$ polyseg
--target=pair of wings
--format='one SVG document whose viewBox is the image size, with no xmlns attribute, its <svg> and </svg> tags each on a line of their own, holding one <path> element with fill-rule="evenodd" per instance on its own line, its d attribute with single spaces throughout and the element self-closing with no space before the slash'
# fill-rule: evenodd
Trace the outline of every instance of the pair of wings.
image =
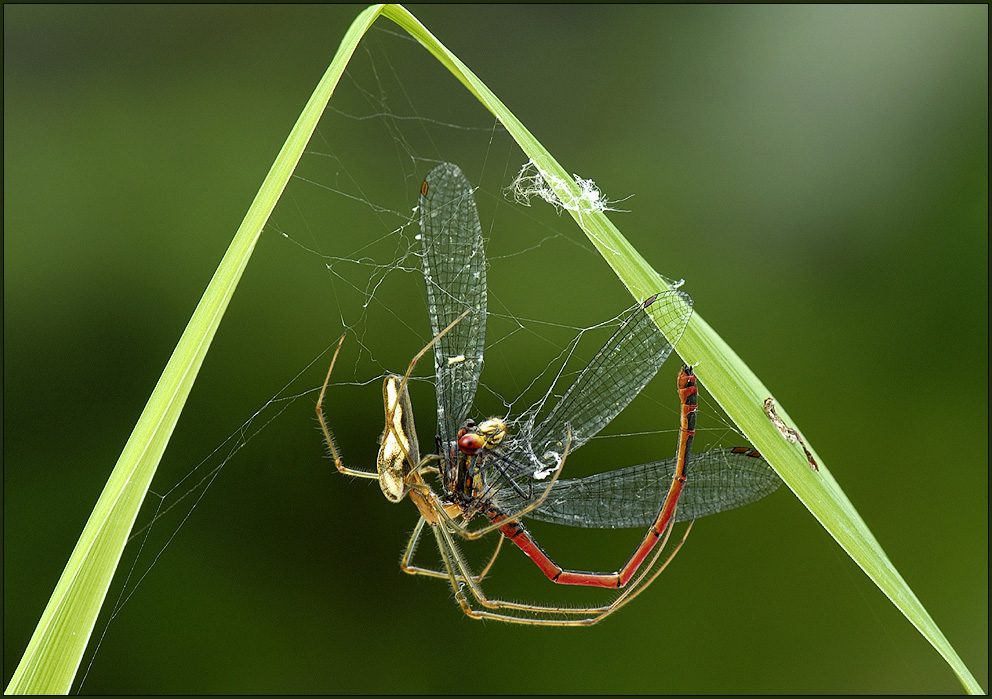
<svg viewBox="0 0 992 699">
<path fill-rule="evenodd" d="M 658 372 L 684 331 L 692 312 L 692 300 L 685 292 L 674 290 L 657 294 L 637 305 L 538 425 L 531 419 L 507 436 L 491 456 L 486 478 L 495 502 L 509 513 L 523 508 L 532 494 L 540 494 L 548 486 L 540 480 L 556 469 L 567 444 L 570 456 L 613 420 Z M 421 241 L 431 332 L 436 336 L 468 309 L 469 313 L 434 344 L 439 437 L 445 454 L 450 453 L 458 432 L 470 415 L 484 359 L 487 304 L 485 245 L 471 186 L 458 167 L 446 162 L 430 171 L 421 189 L 420 207 Z M 544 502 L 527 517 L 580 527 L 610 528 L 647 526 L 655 520 L 672 480 L 675 458 L 611 471 L 580 479 L 557 480 Z M 689 479 L 679 502 L 677 520 L 688 520 L 748 504 L 773 491 L 781 483 L 778 476 L 754 450 L 719 449 L 690 457 Z"/>
</svg>

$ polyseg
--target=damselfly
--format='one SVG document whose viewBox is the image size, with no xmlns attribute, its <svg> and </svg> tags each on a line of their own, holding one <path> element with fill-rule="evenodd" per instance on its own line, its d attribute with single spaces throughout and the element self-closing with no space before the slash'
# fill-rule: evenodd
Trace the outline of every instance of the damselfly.
<svg viewBox="0 0 992 699">
<path fill-rule="evenodd" d="M 691 297 L 679 290 L 657 293 L 636 307 L 541 421 L 536 409 L 515 422 L 495 417 L 476 423 L 470 416 L 484 359 L 487 304 L 486 267 L 483 237 L 470 185 L 456 165 L 442 164 L 431 171 L 421 188 L 420 210 L 424 273 L 433 340 L 413 358 L 404 376 L 386 376 L 383 389 L 386 422 L 375 473 L 345 466 L 321 408 L 334 364 L 333 359 L 316 410 L 337 468 L 344 474 L 377 479 L 388 500 L 398 502 L 408 495 L 421 514 L 403 557 L 402 568 L 409 573 L 448 579 L 464 612 L 471 617 L 541 625 L 590 625 L 619 608 L 655 579 L 682 546 L 685 535 L 666 558 L 660 558 L 676 521 L 686 521 L 750 503 L 777 489 L 780 479 L 754 449 L 719 449 L 690 457 L 695 421 L 697 388 L 691 367 L 683 366 L 678 383 L 681 407 L 677 457 L 576 479 L 559 480 L 566 459 L 613 420 L 647 384 L 670 354 L 691 316 Z M 553 583 L 624 589 L 610 603 L 597 607 L 542 606 L 488 598 L 480 585 L 506 538 L 515 543 Z M 614 572 L 585 572 L 562 568 L 545 553 L 521 522 L 524 517 L 580 527 L 607 528 L 648 527 L 647 533 L 623 566 Z M 433 348 L 438 418 L 435 453 L 421 456 L 407 384 L 416 363 Z M 476 539 L 496 530 L 501 536 L 496 551 L 483 570 L 475 574 L 457 546 L 457 539 Z M 412 563 L 425 526 L 433 533 L 443 565 L 437 570 Z M 440 485 L 439 493 L 424 478 L 432 473 Z M 473 529 L 476 519 L 487 523 Z"/>
</svg>

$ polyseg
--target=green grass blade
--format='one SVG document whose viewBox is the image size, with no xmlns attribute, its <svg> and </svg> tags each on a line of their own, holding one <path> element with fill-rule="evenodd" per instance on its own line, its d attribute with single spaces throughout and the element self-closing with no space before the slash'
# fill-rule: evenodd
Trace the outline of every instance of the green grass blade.
<svg viewBox="0 0 992 699">
<path fill-rule="evenodd" d="M 378 7 L 365 10 L 350 27 L 335 58 L 318 85 L 273 164 L 189 322 L 148 401 L 78 541 L 5 692 L 10 693 L 68 693 L 137 514 L 213 338 L 263 228 L 297 164 L 340 77 L 361 37 L 379 14 Z"/>
<path fill-rule="evenodd" d="M 786 441 L 763 413 L 763 400 L 772 394 L 701 316 L 695 312 L 676 350 L 685 361 L 697 365 L 696 375 L 740 429 L 763 454 L 819 522 L 947 661 L 968 692 L 983 694 L 983 690 L 894 566 L 817 454 L 821 471 L 812 473 L 801 450 Z M 493 93 L 407 10 L 399 6 L 387 6 L 382 13 L 406 30 L 454 74 L 507 129 L 562 201 L 573 201 L 582 194 L 572 178 Z M 568 210 L 636 300 L 669 286 L 664 278 L 654 271 L 602 212 Z M 790 425 L 795 426 L 780 403 L 778 412 Z"/>
</svg>

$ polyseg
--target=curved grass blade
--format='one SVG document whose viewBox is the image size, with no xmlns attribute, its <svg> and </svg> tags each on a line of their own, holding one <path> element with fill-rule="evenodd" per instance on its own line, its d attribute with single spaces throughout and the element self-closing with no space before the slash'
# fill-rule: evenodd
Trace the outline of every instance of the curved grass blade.
<svg viewBox="0 0 992 699">
<path fill-rule="evenodd" d="M 358 42 L 382 10 L 378 6 L 363 11 L 347 31 L 339 49 L 282 147 L 192 316 L 132 432 L 77 543 L 5 692 L 63 694 L 69 691 L 142 502 L 217 329 L 253 251 L 263 227 L 290 178 Z"/>
<path fill-rule="evenodd" d="M 811 472 L 805 458 L 785 441 L 763 414 L 763 400 L 772 393 L 698 313 L 693 314 L 677 350 L 684 361 L 697 367 L 697 375 L 735 424 L 760 451 L 807 508 L 881 590 L 947 661 L 968 692 L 983 694 L 983 690 L 891 561 L 832 476 L 813 446 L 805 442 L 821 467 L 819 474 Z M 500 121 L 563 202 L 582 201 L 583 194 L 572 177 L 486 85 L 401 5 L 388 5 L 380 11 L 416 39 Z M 641 300 L 657 290 L 671 288 L 667 281 L 645 261 L 601 210 L 568 207 L 569 212 L 635 299 Z M 790 424 L 797 425 L 780 403 L 779 415 Z"/>
</svg>

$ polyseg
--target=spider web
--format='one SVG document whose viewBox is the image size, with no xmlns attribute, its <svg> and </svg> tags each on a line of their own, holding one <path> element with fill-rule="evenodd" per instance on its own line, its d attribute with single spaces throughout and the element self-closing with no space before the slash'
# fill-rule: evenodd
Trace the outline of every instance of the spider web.
<svg viewBox="0 0 992 699">
<path fill-rule="evenodd" d="M 377 28 L 362 42 L 265 231 L 243 285 L 259 284 L 250 277 L 267 255 L 278 259 L 266 282 L 295 287 L 298 303 L 286 310 L 286 323 L 278 329 L 259 328 L 242 319 L 243 344 L 249 347 L 254 333 L 280 332 L 289 347 L 282 365 L 267 372 L 260 407 L 234 408 L 233 425 L 212 437 L 214 447 L 182 447 L 181 437 L 193 428 L 181 422 L 137 523 L 96 630 L 97 644 L 83 666 L 81 690 L 116 622 L 146 581 L 175 554 L 177 542 L 188 536 L 192 546 L 203 545 L 204 529 L 221 523 L 226 535 L 240 530 L 247 558 L 261 523 L 257 514 L 238 520 L 238 505 L 223 505 L 226 496 L 238 502 L 236 483 L 256 480 L 258 468 L 283 472 L 279 497 L 296 497 L 294 478 L 327 484 L 328 509 L 378 507 L 381 494 L 337 474 L 327 454 L 312 410 L 338 337 L 346 338 L 328 387 L 325 412 L 347 465 L 373 471 L 382 418 L 381 381 L 389 373 L 404 374 L 412 357 L 432 340 L 420 256 L 417 204 L 421 180 L 436 163 L 457 162 L 473 185 L 487 247 L 489 296 L 484 368 L 472 416 L 516 418 L 541 413 L 559 397 L 630 310 L 632 299 L 563 209 L 614 211 L 635 206 L 626 194 L 603 193 L 592 179 L 575 176 L 584 197 L 571 202 L 559 202 L 504 129 L 446 72 L 405 36 Z M 673 455 L 677 432 L 678 404 L 674 389 L 678 361 L 674 358 L 631 406 L 568 463 L 570 478 Z M 430 358 L 414 367 L 410 388 L 422 444 L 433 444 L 435 405 Z M 712 406 L 704 403 L 698 432 L 712 444 L 746 444 Z M 415 515 L 406 506 L 399 515 L 383 508 L 382 535 L 398 552 Z M 241 501 L 240 507 L 264 509 L 264 501 Z M 190 401 L 210 400 L 197 385 Z M 394 567 L 393 555 L 380 556 L 383 566 Z"/>
</svg>

